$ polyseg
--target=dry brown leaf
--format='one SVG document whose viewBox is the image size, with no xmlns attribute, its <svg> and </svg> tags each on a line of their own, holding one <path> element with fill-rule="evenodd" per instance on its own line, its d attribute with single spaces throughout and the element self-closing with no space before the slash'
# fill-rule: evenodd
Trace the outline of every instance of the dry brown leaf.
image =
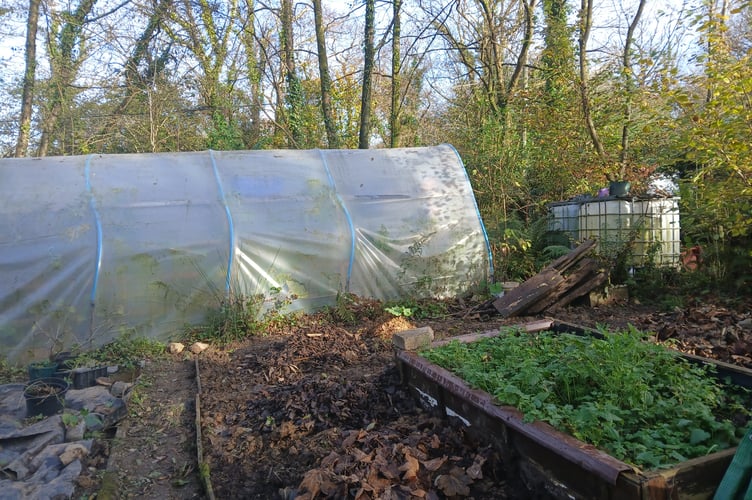
<svg viewBox="0 0 752 500">
<path fill-rule="evenodd" d="M 309 494 L 312 499 L 321 491 L 321 484 L 324 479 L 324 473 L 319 469 L 314 469 L 306 472 L 298 488 Z"/>
<path fill-rule="evenodd" d="M 435 434 L 433 434 L 431 438 L 431 442 L 430 444 L 431 448 L 436 449 L 440 447 L 441 443 L 439 437 Z"/>
<path fill-rule="evenodd" d="M 290 421 L 283 421 L 278 430 L 280 438 L 284 438 L 295 434 L 296 428 L 295 424 Z"/>
<path fill-rule="evenodd" d="M 400 478 L 400 469 L 394 463 L 388 462 L 390 463 L 380 464 L 379 471 L 383 476 L 387 478 L 392 480 Z"/>
<path fill-rule="evenodd" d="M 470 492 L 469 484 L 473 481 L 460 469 L 456 467 L 450 471 L 450 474 L 443 474 L 436 477 L 434 484 L 446 496 L 451 497 L 459 495 L 464 496 L 469 496 Z"/>
<path fill-rule="evenodd" d="M 358 431 L 349 431 L 347 437 L 343 440 L 342 445 L 343 448 L 349 448 L 353 446 L 358 438 Z"/>
<path fill-rule="evenodd" d="M 380 469 L 374 466 L 369 467 L 367 478 L 363 480 L 368 484 L 374 494 L 373 497 L 376 498 L 380 498 L 379 494 L 393 483 L 388 479 L 386 479 L 380 475 Z"/>
<path fill-rule="evenodd" d="M 419 471 L 420 465 L 419 461 L 414 457 L 408 453 L 405 453 L 405 463 L 399 467 L 399 470 L 404 472 L 402 479 L 406 481 L 411 481 L 417 478 L 417 475 Z"/>
<path fill-rule="evenodd" d="M 447 460 L 447 456 L 438 457 L 433 459 L 422 462 L 422 464 L 427 470 L 432 472 L 438 470 Z"/>
<path fill-rule="evenodd" d="M 471 479 L 476 480 L 483 478 L 482 470 L 482 466 L 486 460 L 482 455 L 476 455 L 474 462 L 467 470 L 467 474 Z"/>
<path fill-rule="evenodd" d="M 326 457 L 321 460 L 321 467 L 333 467 L 341 458 L 339 454 L 333 451 Z"/>
<path fill-rule="evenodd" d="M 351 456 L 358 462 L 363 463 L 368 463 L 372 462 L 373 453 L 364 453 L 361 449 L 357 448 L 353 448 L 350 452 Z"/>
</svg>

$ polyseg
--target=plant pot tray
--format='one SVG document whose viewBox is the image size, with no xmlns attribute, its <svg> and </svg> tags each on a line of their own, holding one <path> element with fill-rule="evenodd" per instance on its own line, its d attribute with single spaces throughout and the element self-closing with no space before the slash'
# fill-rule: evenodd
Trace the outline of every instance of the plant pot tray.
<svg viewBox="0 0 752 500">
<path fill-rule="evenodd" d="M 708 499 L 712 497 L 735 453 L 735 447 L 683 462 L 673 467 L 652 471 L 638 470 L 598 449 L 556 429 L 544 422 L 525 423 L 521 412 L 510 406 L 501 406 L 486 392 L 472 388 L 460 378 L 413 352 L 396 349 L 396 359 L 403 381 L 423 406 L 430 408 L 444 416 L 457 418 L 473 434 L 494 445 L 506 463 L 512 466 L 532 491 L 557 498 L 626 500 L 630 499 Z M 716 365 L 718 377 L 731 379 L 731 383 L 752 388 L 752 370 L 695 356 L 685 356 L 693 362 Z M 547 330 L 592 335 L 599 334 L 585 328 L 552 320 L 542 320 L 517 326 L 531 333 Z M 473 342 L 485 337 L 497 336 L 499 332 L 495 330 L 486 333 L 466 335 L 431 343 L 432 348 L 451 341 Z"/>
<path fill-rule="evenodd" d="M 70 371 L 70 375 L 72 378 L 72 384 L 74 389 L 78 390 L 87 388 L 96 385 L 96 379 L 98 378 L 107 376 L 108 370 L 106 366 L 102 366 L 98 367 L 85 367 L 75 368 Z"/>
</svg>

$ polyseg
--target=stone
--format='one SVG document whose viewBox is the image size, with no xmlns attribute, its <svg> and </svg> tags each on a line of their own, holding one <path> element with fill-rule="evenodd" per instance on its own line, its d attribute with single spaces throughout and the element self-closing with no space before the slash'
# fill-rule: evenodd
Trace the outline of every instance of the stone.
<svg viewBox="0 0 752 500">
<path fill-rule="evenodd" d="M 75 424 L 66 426 L 65 439 L 68 442 L 78 441 L 83 440 L 85 434 L 86 428 L 86 423 L 82 417 Z"/>
<path fill-rule="evenodd" d="M 110 388 L 110 392 L 114 397 L 119 398 L 123 398 L 127 395 L 134 384 L 121 381 L 115 381 Z"/>
<path fill-rule="evenodd" d="M 74 443 L 67 447 L 64 451 L 59 457 L 60 460 L 64 466 L 66 466 L 76 460 L 79 460 L 88 455 L 88 451 L 86 447 L 78 443 Z"/>
<path fill-rule="evenodd" d="M 393 345 L 400 349 L 408 351 L 413 351 L 430 345 L 434 338 L 434 333 L 431 327 L 422 327 L 394 333 L 393 337 Z"/>
<path fill-rule="evenodd" d="M 192 344 L 190 348 L 190 351 L 194 354 L 199 354 L 205 350 L 209 347 L 209 344 L 208 344 L 201 342 L 197 342 L 193 344 Z"/>
<path fill-rule="evenodd" d="M 182 343 L 176 342 L 172 342 L 168 345 L 168 349 L 171 354 L 180 354 L 185 348 L 185 347 Z"/>
</svg>

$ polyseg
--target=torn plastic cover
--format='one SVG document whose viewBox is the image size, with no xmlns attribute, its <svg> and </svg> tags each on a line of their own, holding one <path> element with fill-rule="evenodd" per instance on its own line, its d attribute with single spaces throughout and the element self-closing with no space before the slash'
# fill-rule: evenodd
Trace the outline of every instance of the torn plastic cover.
<svg viewBox="0 0 752 500">
<path fill-rule="evenodd" d="M 463 164 L 451 145 L 434 147 L 368 150 L 282 150 L 103 155 L 0 160 L 0 348 L 8 360 L 43 356 L 76 345 L 93 348 L 128 332 L 161 340 L 180 335 L 185 325 L 198 323 L 227 296 L 264 296 L 268 307 L 310 311 L 334 303 L 339 292 L 387 300 L 411 297 L 449 297 L 485 285 L 493 276 L 488 241 Z"/>
</svg>

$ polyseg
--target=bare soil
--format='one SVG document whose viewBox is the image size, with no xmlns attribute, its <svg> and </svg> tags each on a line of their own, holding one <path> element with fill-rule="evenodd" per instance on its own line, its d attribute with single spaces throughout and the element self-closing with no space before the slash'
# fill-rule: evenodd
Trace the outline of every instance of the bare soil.
<svg viewBox="0 0 752 500">
<path fill-rule="evenodd" d="M 383 313 L 379 303 L 361 300 L 342 321 L 327 313 L 304 316 L 295 323 L 223 348 L 213 347 L 199 355 L 201 428 L 204 459 L 208 465 L 214 496 L 224 499 L 401 498 L 450 498 L 509 499 L 532 498 L 515 474 L 515 464 L 506 463 L 487 443 L 474 441 L 461 427 L 423 411 L 402 385 L 393 358 L 392 333 L 416 326 L 432 326 L 436 339 L 491 330 L 540 318 L 502 318 L 482 308 L 456 302 L 447 305 L 447 314 L 439 319 L 417 321 Z M 110 464 L 104 478 L 94 456 L 89 472 L 82 477 L 79 497 L 115 498 L 106 492 L 115 489 L 121 498 L 207 498 L 200 482 L 196 460 L 194 399 L 197 389 L 193 360 L 182 355 L 146 364 L 129 416 L 114 440 L 103 443 L 98 461 Z M 736 305 L 702 304 L 666 312 L 653 306 L 628 303 L 595 308 L 580 306 L 557 312 L 554 318 L 588 327 L 605 326 L 621 330 L 630 324 L 683 351 L 752 368 L 749 303 Z"/>
</svg>

